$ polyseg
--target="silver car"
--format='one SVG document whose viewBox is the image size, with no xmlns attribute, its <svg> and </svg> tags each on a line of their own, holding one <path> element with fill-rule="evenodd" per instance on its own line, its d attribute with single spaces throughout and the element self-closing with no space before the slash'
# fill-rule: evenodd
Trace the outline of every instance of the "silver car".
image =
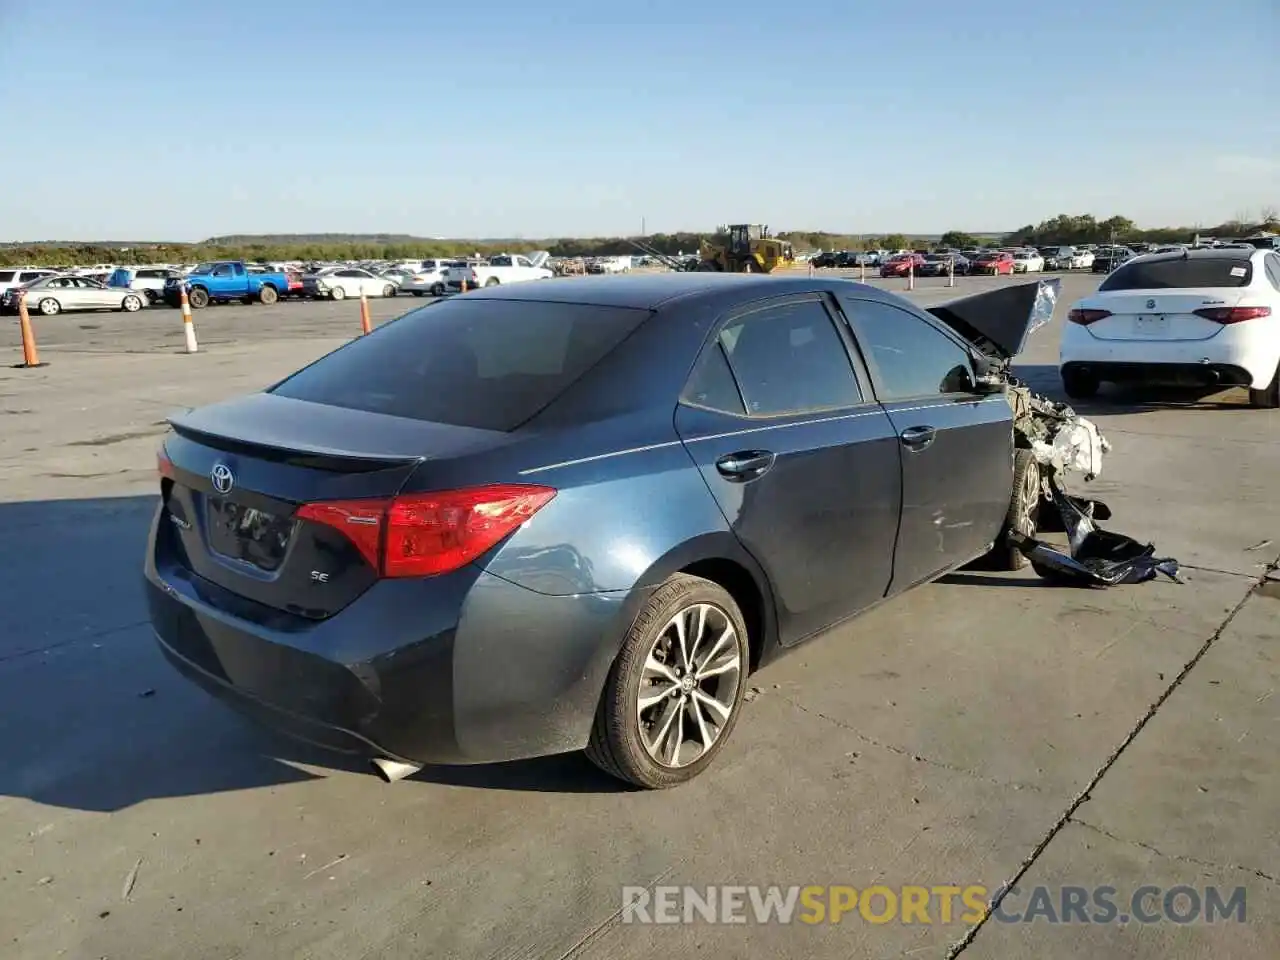
<svg viewBox="0 0 1280 960">
<path fill-rule="evenodd" d="M 113 309 L 136 313 L 145 303 L 143 293 L 126 288 L 112 287 L 86 277 L 63 274 L 40 279 L 21 288 L 12 289 L 5 294 L 5 307 L 16 307 L 19 291 L 25 290 L 27 307 L 48 317 L 66 311 Z"/>
</svg>

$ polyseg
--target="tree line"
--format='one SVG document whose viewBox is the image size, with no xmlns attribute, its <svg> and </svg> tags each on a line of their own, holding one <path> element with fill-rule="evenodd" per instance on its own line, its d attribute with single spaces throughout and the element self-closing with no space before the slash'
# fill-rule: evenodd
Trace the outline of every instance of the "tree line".
<svg viewBox="0 0 1280 960">
<path fill-rule="evenodd" d="M 557 257 L 606 256 L 638 253 L 637 247 L 626 238 L 569 238 L 491 242 L 460 240 L 421 240 L 413 238 L 369 238 L 338 241 L 268 242 L 236 237 L 189 244 L 174 243 L 138 244 L 125 249 L 118 245 L 33 243 L 0 247 L 0 265 L 60 267 L 98 263 L 183 263 L 222 259 L 240 259 L 253 262 L 371 260 L 408 260 L 544 250 Z M 776 236 L 792 243 L 797 251 L 895 249 L 937 246 L 949 247 L 1071 244 L 1121 242 L 1188 242 L 1197 234 L 1239 238 L 1258 231 L 1280 231 L 1280 218 L 1274 208 L 1266 208 L 1255 218 L 1239 217 L 1214 226 L 1139 228 L 1131 219 L 1117 215 L 1100 221 L 1092 215 L 1062 215 L 1001 235 L 949 231 L 939 237 L 903 234 L 857 235 L 820 231 L 783 231 Z M 703 240 L 721 238 L 719 233 L 678 232 L 644 237 L 644 246 L 666 255 L 693 254 Z"/>
</svg>

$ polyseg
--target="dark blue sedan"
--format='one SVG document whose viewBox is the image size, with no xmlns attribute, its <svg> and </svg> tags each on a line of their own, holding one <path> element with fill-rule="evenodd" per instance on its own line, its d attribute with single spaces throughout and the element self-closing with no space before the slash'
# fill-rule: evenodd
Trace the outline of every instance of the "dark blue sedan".
<svg viewBox="0 0 1280 960">
<path fill-rule="evenodd" d="M 999 367 L 1021 348 L 1038 284 L 1003 289 L 926 311 L 883 290 L 839 279 L 676 273 L 560 280 L 489 288 L 420 308 L 344 346 L 263 392 L 176 416 L 160 454 L 161 495 L 144 567 L 151 615 L 162 652 L 180 672 L 234 706 L 315 743 L 364 753 L 387 780 L 399 779 L 427 763 L 489 762 L 583 749 L 607 772 L 644 787 L 673 786 L 701 772 L 730 738 L 750 671 L 861 611 L 993 551 L 1013 515 L 1014 437 Z"/>
</svg>

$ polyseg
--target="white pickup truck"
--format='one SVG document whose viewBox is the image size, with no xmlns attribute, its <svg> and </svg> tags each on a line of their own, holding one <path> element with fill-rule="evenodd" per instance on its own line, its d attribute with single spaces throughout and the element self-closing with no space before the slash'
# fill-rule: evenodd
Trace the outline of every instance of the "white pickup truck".
<svg viewBox="0 0 1280 960">
<path fill-rule="evenodd" d="M 550 256 L 544 250 L 527 256 L 506 254 L 490 257 L 487 263 L 448 267 L 446 286 L 451 291 L 460 291 L 465 280 L 467 290 L 481 287 L 553 278 L 554 273 L 544 265 Z"/>
</svg>

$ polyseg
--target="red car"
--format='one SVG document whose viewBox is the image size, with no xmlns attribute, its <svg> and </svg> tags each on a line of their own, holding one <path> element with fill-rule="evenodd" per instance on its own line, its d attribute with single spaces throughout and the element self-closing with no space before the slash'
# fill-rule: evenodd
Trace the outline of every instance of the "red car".
<svg viewBox="0 0 1280 960">
<path fill-rule="evenodd" d="M 880 273 L 881 278 L 892 277 L 906 277 L 911 268 L 918 274 L 926 259 L 924 255 L 912 253 L 910 254 L 901 254 L 891 258 L 881 266 Z"/>
<path fill-rule="evenodd" d="M 976 274 L 987 274 L 996 275 L 1007 274 L 1012 276 L 1014 271 L 1014 259 L 1013 254 L 1003 251 L 980 255 L 972 262 L 971 273 Z"/>
</svg>

